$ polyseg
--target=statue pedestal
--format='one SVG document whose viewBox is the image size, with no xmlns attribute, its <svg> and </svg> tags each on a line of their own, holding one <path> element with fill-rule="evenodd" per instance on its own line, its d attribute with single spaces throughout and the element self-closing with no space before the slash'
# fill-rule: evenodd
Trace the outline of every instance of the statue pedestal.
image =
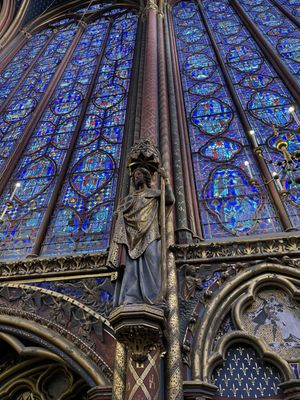
<svg viewBox="0 0 300 400">
<path fill-rule="evenodd" d="M 121 306 L 112 311 L 109 317 L 110 323 L 115 331 L 117 340 L 121 343 L 127 346 L 131 353 L 132 359 L 137 362 L 142 362 L 146 360 L 149 352 L 154 346 L 162 352 L 164 351 L 163 331 L 165 328 L 165 320 L 164 311 L 157 307 L 144 304 L 133 304 Z"/>
</svg>

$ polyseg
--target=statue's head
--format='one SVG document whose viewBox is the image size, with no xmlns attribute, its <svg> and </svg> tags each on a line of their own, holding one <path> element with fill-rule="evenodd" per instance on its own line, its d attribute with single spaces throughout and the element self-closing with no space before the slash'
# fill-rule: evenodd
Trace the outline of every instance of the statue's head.
<svg viewBox="0 0 300 400">
<path fill-rule="evenodd" d="M 141 187 L 145 184 L 148 188 L 151 188 L 151 175 L 149 171 L 145 168 L 136 168 L 132 174 L 132 177 L 133 183 L 136 189 L 140 188 Z"/>
</svg>

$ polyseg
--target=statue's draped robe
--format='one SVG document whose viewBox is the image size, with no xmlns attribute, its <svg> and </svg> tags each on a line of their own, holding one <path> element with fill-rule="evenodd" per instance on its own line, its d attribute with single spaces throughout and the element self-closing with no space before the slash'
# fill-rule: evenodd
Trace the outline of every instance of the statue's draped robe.
<svg viewBox="0 0 300 400">
<path fill-rule="evenodd" d="M 135 191 L 124 199 L 117 211 L 118 215 L 114 231 L 114 236 L 111 245 L 108 262 L 110 266 L 116 268 L 121 264 L 125 265 L 125 269 L 120 290 L 117 301 L 117 305 L 126 304 L 135 304 L 140 303 L 153 304 L 159 292 L 161 284 L 160 257 L 159 203 L 160 197 L 160 190 L 145 189 L 140 191 Z M 168 184 L 166 187 L 166 205 L 171 205 L 174 201 L 174 196 Z M 127 250 L 124 258 L 124 248 Z"/>
</svg>

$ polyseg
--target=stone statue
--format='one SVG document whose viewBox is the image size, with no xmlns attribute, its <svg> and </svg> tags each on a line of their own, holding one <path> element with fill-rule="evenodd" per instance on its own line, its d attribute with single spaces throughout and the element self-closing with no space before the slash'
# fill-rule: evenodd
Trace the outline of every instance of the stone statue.
<svg viewBox="0 0 300 400">
<path fill-rule="evenodd" d="M 161 286 L 161 272 L 160 257 L 161 253 L 160 224 L 159 215 L 161 196 L 161 190 L 152 188 L 152 177 L 151 170 L 145 162 L 142 167 L 137 162 L 131 171 L 132 187 L 131 193 L 123 199 L 116 212 L 117 217 L 110 249 L 108 260 L 108 265 L 112 268 L 124 267 L 124 272 L 122 281 L 117 284 L 116 305 L 137 304 L 141 303 L 152 304 L 161 303 L 161 299 L 158 298 Z M 165 205 L 168 211 L 174 203 L 174 197 L 165 170 L 157 167 L 156 172 L 164 179 L 165 185 Z"/>
</svg>

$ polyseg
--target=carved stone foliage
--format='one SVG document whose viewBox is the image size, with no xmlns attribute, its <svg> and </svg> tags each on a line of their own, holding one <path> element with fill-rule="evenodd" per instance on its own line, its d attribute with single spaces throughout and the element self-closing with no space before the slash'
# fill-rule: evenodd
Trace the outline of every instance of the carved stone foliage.
<svg viewBox="0 0 300 400">
<path fill-rule="evenodd" d="M 146 304 L 133 304 L 118 307 L 110 314 L 110 322 L 113 327 L 114 328 L 117 340 L 128 348 L 131 353 L 131 358 L 136 362 L 144 362 L 147 358 L 149 353 L 154 346 L 162 353 L 164 350 L 164 343 L 163 332 L 166 323 L 163 310 L 155 306 L 151 306 Z"/>
<path fill-rule="evenodd" d="M 82 304 L 90 308 L 107 319 L 113 307 L 113 297 L 114 289 L 110 277 L 101 277 L 99 278 L 93 278 L 77 280 L 63 281 L 52 281 L 30 284 L 42 288 L 69 296 L 77 300 Z"/>
<path fill-rule="evenodd" d="M 240 240 L 237 242 L 208 242 L 200 242 L 196 244 L 184 245 L 176 245 L 171 248 L 175 254 L 178 263 L 200 260 L 198 261 L 204 263 L 219 262 L 224 262 L 228 263 L 234 261 L 246 262 L 251 259 L 258 259 L 262 260 L 269 257 L 277 257 L 280 253 L 280 257 L 287 256 L 294 258 L 300 257 L 300 236 L 293 236 L 295 237 L 288 236 L 286 237 L 257 240 Z"/>
<path fill-rule="evenodd" d="M 14 262 L 0 262 L 0 280 L 8 280 L 14 278 L 14 279 L 28 277 L 29 275 L 33 277 L 38 275 L 38 277 L 62 273 L 65 275 L 79 273 L 109 273 L 105 266 L 107 258 L 107 254 L 105 251 L 104 253 L 74 256 L 52 258 L 42 259 L 40 258 Z"/>
<path fill-rule="evenodd" d="M 90 307 L 79 302 L 75 297 L 70 297 L 71 294 L 80 296 L 84 296 L 84 289 L 89 292 L 85 301 L 87 303 L 95 309 L 101 309 L 105 308 L 100 301 L 96 301 L 95 288 L 88 280 L 80 284 L 80 282 L 72 288 L 66 286 L 66 290 L 60 290 L 64 293 L 69 290 L 68 295 L 56 292 L 52 290 L 26 285 L 25 284 L 0 286 L 0 314 L 12 315 L 27 319 L 38 323 L 57 332 L 72 342 L 99 366 L 106 376 L 112 378 L 112 372 L 106 363 L 112 359 L 112 354 L 107 354 L 113 351 L 113 343 L 111 343 L 111 336 L 106 333 L 108 322 Z M 104 323 L 106 327 L 104 330 Z"/>
</svg>

